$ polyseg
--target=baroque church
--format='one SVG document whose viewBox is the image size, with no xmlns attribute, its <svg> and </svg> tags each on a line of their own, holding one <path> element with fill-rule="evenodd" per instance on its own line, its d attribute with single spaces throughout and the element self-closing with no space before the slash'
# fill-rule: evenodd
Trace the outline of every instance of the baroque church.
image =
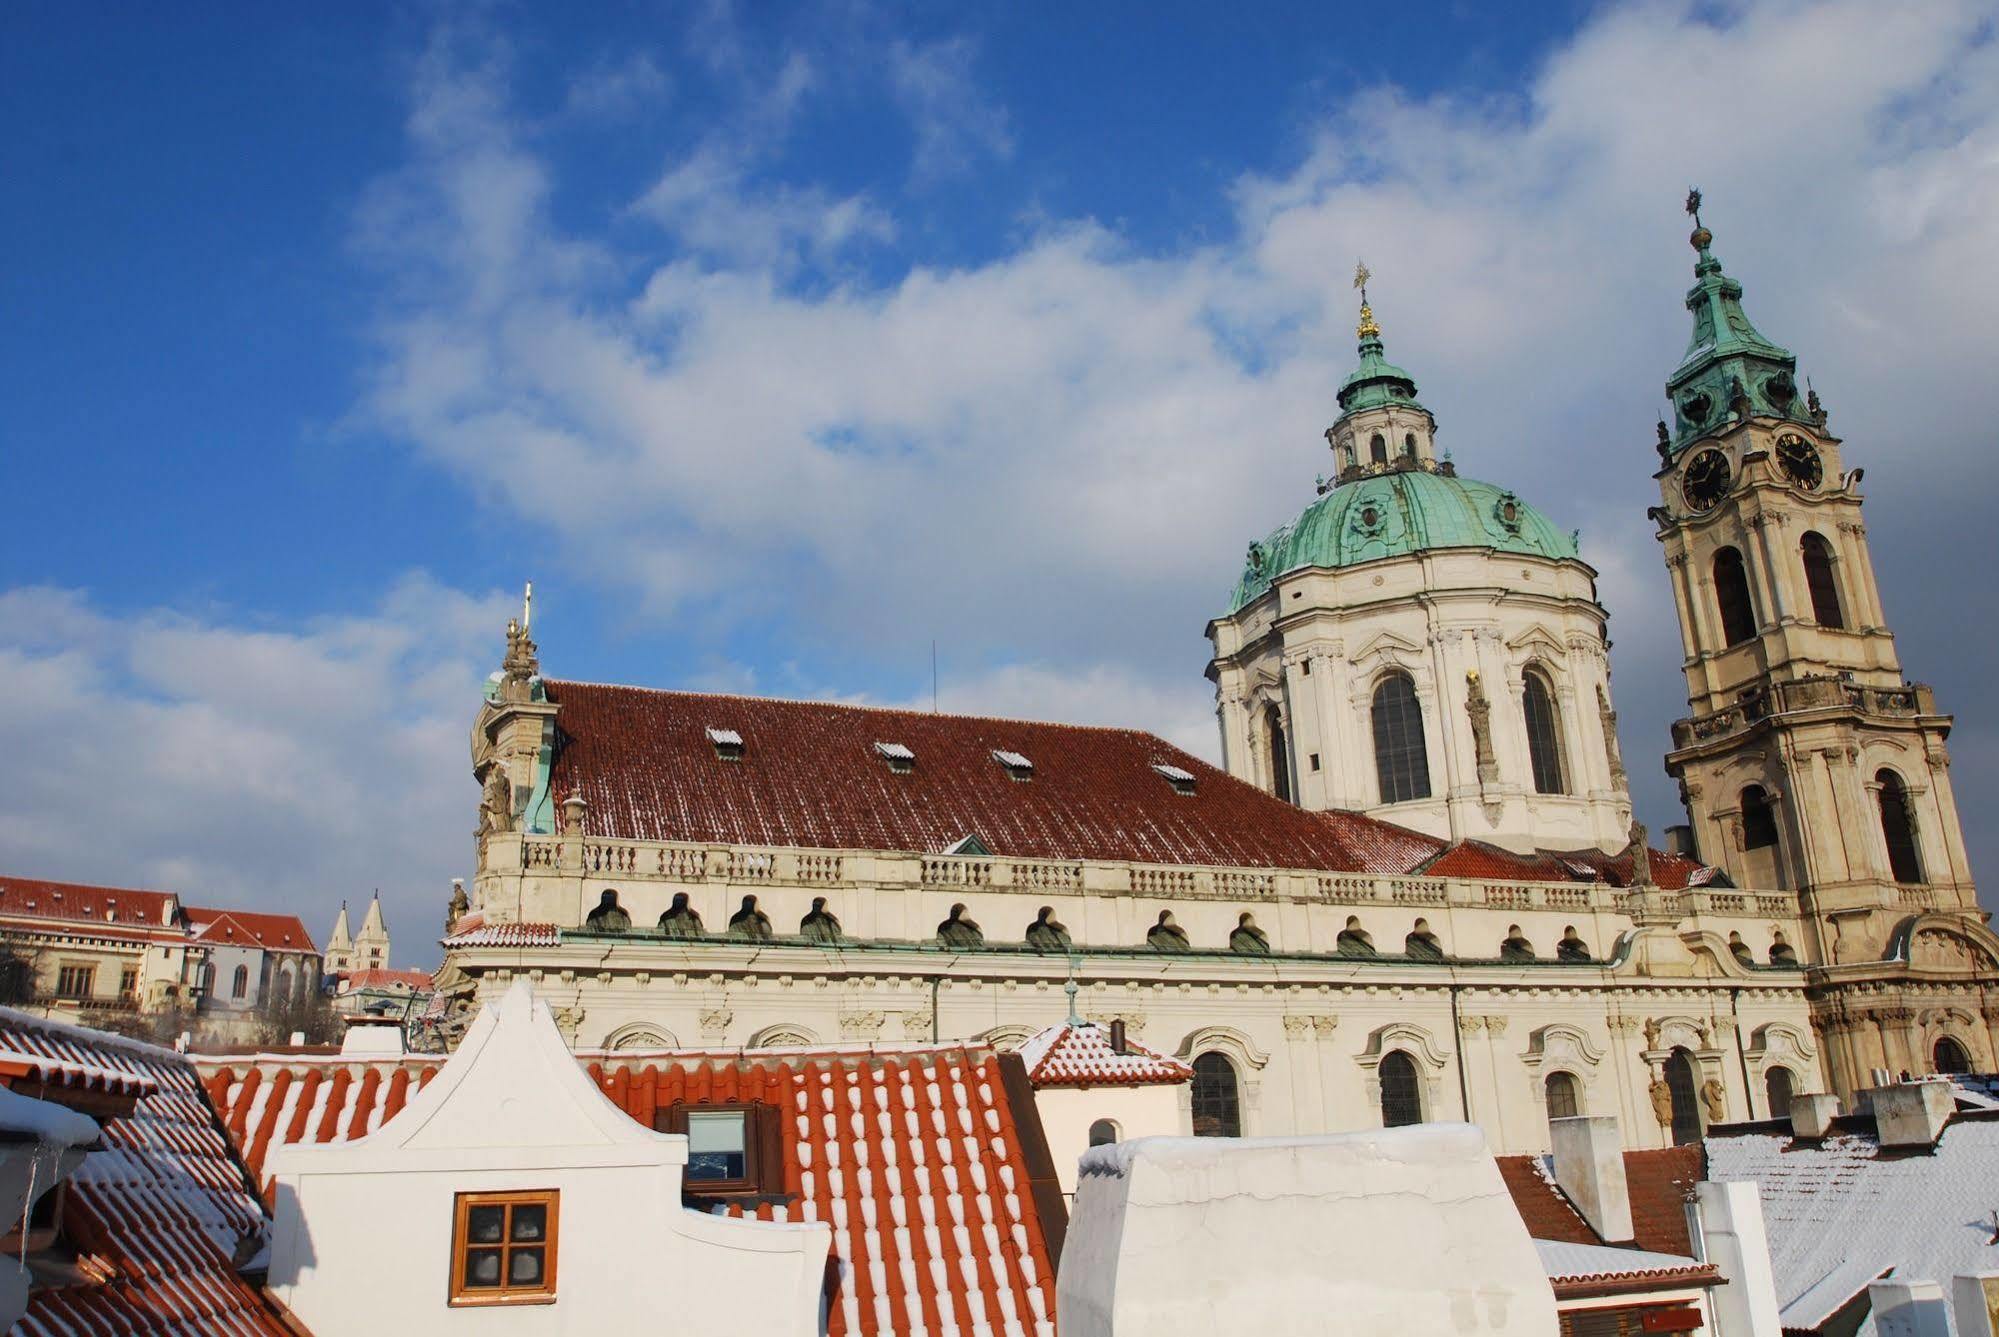
<svg viewBox="0 0 1999 1337">
<path fill-rule="evenodd" d="M 1903 675 L 1870 566 L 1859 481 L 1815 394 L 1800 394 L 1795 358 L 1752 325 L 1695 212 L 1691 344 L 1666 383 L 1672 421 L 1658 424 L 1655 524 L 1678 608 L 1689 702 L 1664 763 L 1680 782 L 1689 821 L 1654 849 L 1631 812 L 1595 577 L 1573 537 L 1508 488 L 1458 475 L 1411 373 L 1392 363 L 1362 284 L 1357 358 L 1326 434 L 1334 470 L 1296 520 L 1251 544 L 1232 597 L 1208 627 L 1224 758 L 1220 769 L 1138 731 L 570 682 L 544 675 L 526 620 L 514 624 L 471 733 L 472 767 L 482 787 L 473 887 L 448 910 L 441 986 L 466 1010 L 529 977 L 575 1047 L 744 1048 L 974 1039 L 1009 1047 L 1074 1009 L 1191 1064 L 1181 1128 L 1195 1134 L 1288 1134 L 1460 1118 L 1481 1124 L 1496 1151 L 1545 1151 L 1551 1116 L 1617 1115 L 1628 1146 L 1685 1143 L 1711 1124 L 1780 1117 L 1801 1092 L 1855 1093 L 1900 1075 L 1999 1068 L 1999 944 L 1978 909 L 1949 780 L 1948 716 Z"/>
</svg>

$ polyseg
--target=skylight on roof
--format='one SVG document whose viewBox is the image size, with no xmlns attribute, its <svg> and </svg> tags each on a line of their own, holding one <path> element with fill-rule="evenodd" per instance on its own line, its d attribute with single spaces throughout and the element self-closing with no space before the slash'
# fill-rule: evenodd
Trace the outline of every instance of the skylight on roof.
<svg viewBox="0 0 1999 1337">
<path fill-rule="evenodd" d="M 1033 762 L 1018 752 L 1004 749 L 994 749 L 992 755 L 1007 771 L 1012 779 L 1023 781 L 1032 779 L 1034 768 Z"/>
<path fill-rule="evenodd" d="M 1195 792 L 1196 777 L 1191 772 L 1175 765 L 1160 763 L 1154 763 L 1151 768 L 1158 774 L 1169 781 L 1177 794 L 1189 795 Z"/>
<path fill-rule="evenodd" d="M 900 774 L 912 770 L 915 760 L 915 754 L 910 748 L 900 742 L 886 741 L 876 741 L 873 745 L 875 752 L 889 762 L 890 769 Z"/>
<path fill-rule="evenodd" d="M 718 757 L 727 760 L 740 760 L 744 751 L 744 742 L 740 733 L 733 729 L 711 727 L 706 728 L 706 735 L 716 750 Z"/>
</svg>

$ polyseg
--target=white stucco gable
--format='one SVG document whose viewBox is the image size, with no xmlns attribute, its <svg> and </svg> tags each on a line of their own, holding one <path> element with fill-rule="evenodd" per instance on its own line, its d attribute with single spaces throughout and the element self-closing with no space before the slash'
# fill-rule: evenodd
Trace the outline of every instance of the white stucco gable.
<svg viewBox="0 0 1999 1337">
<path fill-rule="evenodd" d="M 318 1337 L 402 1331 L 559 1334 L 619 1331 L 639 1323 L 695 1332 L 731 1328 L 803 1337 L 819 1332 L 829 1232 L 823 1224 L 773 1224 L 695 1212 L 681 1202 L 687 1139 L 641 1127 L 600 1094 L 564 1043 L 545 1004 L 519 979 L 473 1023 L 459 1049 L 415 1099 L 371 1134 L 348 1142 L 274 1147 L 265 1163 L 276 1190 L 270 1289 Z M 550 1292 L 523 1298 L 452 1293 L 467 1241 L 459 1237 L 467 1203 L 524 1195 L 546 1204 L 546 1237 L 531 1240 Z"/>
</svg>

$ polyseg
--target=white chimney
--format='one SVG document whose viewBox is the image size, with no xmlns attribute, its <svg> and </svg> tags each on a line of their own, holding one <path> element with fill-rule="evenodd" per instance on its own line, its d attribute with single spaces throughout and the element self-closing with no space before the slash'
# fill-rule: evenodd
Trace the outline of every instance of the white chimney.
<svg viewBox="0 0 1999 1337">
<path fill-rule="evenodd" d="M 341 1055 L 368 1058 L 399 1058 L 405 1055 L 404 1037 L 400 1017 L 362 1013 L 346 1017 L 347 1027 L 341 1048 Z"/>
<path fill-rule="evenodd" d="M 1614 1116 L 1580 1116 L 1551 1119 L 1555 1181 L 1586 1221 L 1607 1244 L 1629 1243 L 1635 1236 L 1618 1124 Z"/>
<path fill-rule="evenodd" d="M 1871 1106 L 1876 1125 L 1877 1141 L 1883 1148 L 1934 1147 L 1955 1107 L 1952 1084 L 1944 1078 L 1882 1086 L 1862 1093 Z"/>
<path fill-rule="evenodd" d="M 1905 1280 L 1875 1281 L 1868 1286 L 1868 1294 L 1877 1337 L 1952 1337 L 1952 1331 L 1941 1285 L 1932 1281 L 1911 1279 Z"/>
<path fill-rule="evenodd" d="M 1727 1284 L 1710 1292 L 1709 1299 L 1715 1310 L 1715 1329 L 1720 1337 L 1782 1337 L 1782 1324 L 1766 1227 L 1762 1216 L 1759 1187 L 1755 1181 L 1701 1181 L 1695 1185 L 1696 1256 L 1715 1265 Z"/>
<path fill-rule="evenodd" d="M 1794 1094 L 1789 1108 L 1793 1134 L 1797 1138 L 1821 1139 L 1830 1132 L 1833 1120 L 1839 1115 L 1839 1102 L 1837 1096 L 1829 1093 Z"/>
<path fill-rule="evenodd" d="M 1952 1282 L 1951 1301 L 1959 1337 L 1999 1337 L 1999 1331 L 1995 1331 L 1994 1315 L 1999 1313 L 1999 1270 L 1956 1275 Z"/>
</svg>

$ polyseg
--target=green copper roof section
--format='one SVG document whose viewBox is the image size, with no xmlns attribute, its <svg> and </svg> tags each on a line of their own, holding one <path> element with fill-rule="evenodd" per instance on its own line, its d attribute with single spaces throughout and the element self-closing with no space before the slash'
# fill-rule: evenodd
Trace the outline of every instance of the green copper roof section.
<svg viewBox="0 0 1999 1337">
<path fill-rule="evenodd" d="M 1712 233 L 1698 222 L 1689 242 L 1697 252 L 1694 283 L 1684 302 L 1694 321 L 1690 342 L 1682 361 L 1667 381 L 1667 393 L 1676 408 L 1670 448 L 1675 451 L 1743 416 L 1776 416 L 1809 424 L 1812 420 L 1795 381 L 1796 359 L 1790 351 L 1765 338 L 1741 308 L 1742 284 L 1726 275 L 1711 251 Z M 1689 196 L 1689 213 L 1698 210 L 1698 191 Z"/>
<path fill-rule="evenodd" d="M 1560 530 L 1542 514 L 1509 491 L 1492 484 L 1414 468 L 1355 480 L 1328 491 L 1291 523 L 1253 544 L 1228 608 L 1231 614 L 1266 592 L 1276 577 L 1301 567 L 1338 568 L 1435 549 L 1480 548 L 1559 560 L 1579 557 L 1576 534 Z"/>
<path fill-rule="evenodd" d="M 1380 332 L 1369 306 L 1363 303 L 1359 328 L 1359 366 L 1342 381 L 1337 397 L 1342 416 L 1366 409 L 1401 404 L 1420 406 L 1416 400 L 1416 385 L 1409 373 L 1386 360 Z"/>
</svg>

